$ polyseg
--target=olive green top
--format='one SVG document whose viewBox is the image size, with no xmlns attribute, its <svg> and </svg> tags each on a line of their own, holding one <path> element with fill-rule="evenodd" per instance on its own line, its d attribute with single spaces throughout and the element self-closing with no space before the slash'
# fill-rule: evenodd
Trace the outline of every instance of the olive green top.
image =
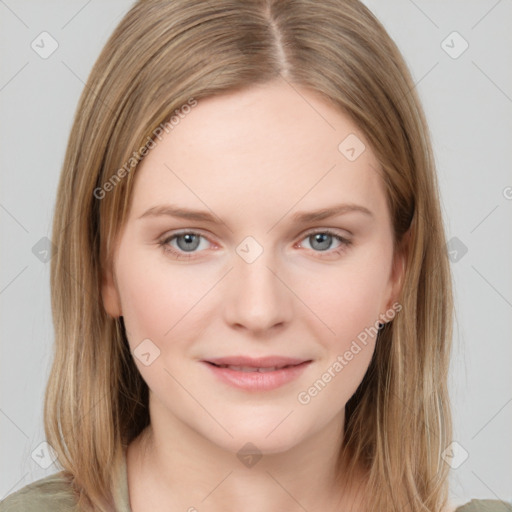
<svg viewBox="0 0 512 512">
<path fill-rule="evenodd" d="M 63 472 L 58 472 L 29 484 L 8 496 L 0 502 L 0 512 L 77 512 L 75 499 L 69 484 L 63 476 Z M 473 499 L 469 502 L 457 508 L 455 512 L 512 512 L 512 504 L 497 500 L 481 500 Z M 120 494 L 114 498 L 116 508 L 114 512 L 132 512 L 130 508 L 126 467 L 126 457 L 124 457 L 120 475 Z"/>
</svg>

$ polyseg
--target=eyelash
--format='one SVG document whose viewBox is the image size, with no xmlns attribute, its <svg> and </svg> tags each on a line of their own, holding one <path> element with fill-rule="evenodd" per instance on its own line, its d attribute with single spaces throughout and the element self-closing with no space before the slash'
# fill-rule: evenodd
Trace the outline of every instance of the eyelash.
<svg viewBox="0 0 512 512">
<path fill-rule="evenodd" d="M 320 254 L 323 258 L 322 253 L 326 253 L 330 256 L 335 255 L 340 255 L 346 251 L 352 244 L 352 240 L 343 237 L 331 230 L 327 229 L 322 229 L 311 231 L 306 233 L 301 240 L 317 234 L 326 234 L 332 236 L 342 244 L 337 249 L 322 251 L 312 251 Z M 195 253 L 186 253 L 178 251 L 168 244 L 170 241 L 180 236 L 190 234 L 199 236 L 208 240 L 209 239 L 197 231 L 181 231 L 183 232 L 175 233 L 162 239 L 164 240 L 159 241 L 159 245 L 165 253 L 169 253 L 174 257 L 178 259 L 189 259 L 193 257 Z"/>
</svg>

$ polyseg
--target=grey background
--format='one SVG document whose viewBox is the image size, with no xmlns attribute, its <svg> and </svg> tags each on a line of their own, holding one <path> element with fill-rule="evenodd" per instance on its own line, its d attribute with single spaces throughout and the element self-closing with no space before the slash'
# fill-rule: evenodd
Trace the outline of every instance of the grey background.
<svg viewBox="0 0 512 512">
<path fill-rule="evenodd" d="M 512 295 L 512 174 L 511 170 L 512 116 L 512 6 L 511 0 L 434 0 L 365 0 L 385 26 L 402 51 L 412 71 L 425 108 L 432 135 L 441 188 L 443 212 L 452 255 L 456 305 L 455 343 L 450 382 L 454 414 L 456 444 L 451 462 L 451 498 L 457 505 L 475 497 L 512 501 L 512 345 L 511 341 Z M 0 365 L 0 499 L 23 486 L 58 470 L 45 451 L 42 418 L 43 393 L 49 371 L 53 337 L 49 290 L 49 265 L 34 255 L 33 247 L 51 234 L 50 230 L 58 178 L 77 101 L 91 68 L 104 43 L 132 2 L 127 0 L 74 0 L 70 1 L 0 0 L 0 166 L 1 170 L 0 205 L 1 252 L 0 279 L 1 348 Z M 59 45 L 54 53 L 44 60 L 30 46 L 43 30 L 49 32 Z M 457 31 L 470 46 L 456 58 L 465 43 L 451 32 Z"/>
</svg>

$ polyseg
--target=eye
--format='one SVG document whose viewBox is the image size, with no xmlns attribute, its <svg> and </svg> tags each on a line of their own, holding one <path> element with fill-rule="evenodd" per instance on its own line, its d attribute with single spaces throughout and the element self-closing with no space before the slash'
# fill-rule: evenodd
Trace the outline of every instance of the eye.
<svg viewBox="0 0 512 512">
<path fill-rule="evenodd" d="M 328 229 L 323 229 L 309 232 L 303 240 L 307 240 L 310 246 L 313 251 L 326 253 L 329 255 L 336 254 L 340 254 L 346 250 L 352 243 L 352 241 Z M 333 249 L 332 247 L 334 240 L 338 245 Z"/>
<path fill-rule="evenodd" d="M 165 252 L 170 254 L 177 259 L 188 259 L 193 258 L 196 253 L 208 248 L 209 241 L 206 237 L 199 233 L 194 231 L 182 231 L 184 232 L 175 233 L 162 239 L 159 244 Z M 346 238 L 329 229 L 324 229 L 307 233 L 303 241 L 307 240 L 312 250 L 317 253 L 327 253 L 320 256 L 325 257 L 343 253 L 353 242 Z M 333 248 L 333 241 L 338 244 Z"/>
<path fill-rule="evenodd" d="M 175 257 L 179 259 L 187 259 L 193 257 L 193 253 L 200 252 L 196 250 L 202 245 L 204 250 L 205 243 L 201 244 L 202 240 L 207 240 L 204 236 L 199 233 L 191 231 L 185 231 L 187 232 L 175 233 L 165 238 L 158 243 L 163 248 L 164 252 L 170 253 Z"/>
</svg>

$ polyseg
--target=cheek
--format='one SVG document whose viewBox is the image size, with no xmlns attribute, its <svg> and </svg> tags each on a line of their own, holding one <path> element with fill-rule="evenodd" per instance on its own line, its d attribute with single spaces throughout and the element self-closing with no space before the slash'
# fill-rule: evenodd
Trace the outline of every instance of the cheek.
<svg viewBox="0 0 512 512">
<path fill-rule="evenodd" d="M 307 298 L 306 303 L 314 313 L 314 318 L 324 324 L 322 340 L 328 345 L 332 345 L 341 350 L 348 343 L 367 328 L 374 326 L 379 319 L 379 314 L 384 312 L 383 306 L 387 283 L 388 266 L 386 259 L 373 259 L 373 251 L 363 256 L 331 268 L 315 276 L 314 286 L 309 286 L 301 291 L 301 295 Z"/>
<path fill-rule="evenodd" d="M 206 293 L 210 285 L 206 279 L 191 278 L 190 272 L 183 271 L 184 267 L 175 266 L 172 270 L 163 257 L 155 262 L 154 254 L 150 259 L 150 250 L 124 250 L 124 256 L 119 258 L 117 265 L 118 284 L 125 328 L 133 359 L 143 379 L 152 390 L 161 390 L 179 396 L 180 388 L 165 370 L 174 368 L 172 362 L 183 356 L 187 352 L 190 339 L 197 335 L 197 331 L 201 326 L 196 315 L 200 313 L 200 308 L 195 306 Z M 144 356 L 149 353 L 145 361 Z"/>
<path fill-rule="evenodd" d="M 119 290 L 124 321 L 131 346 L 136 345 L 146 338 L 153 339 L 160 347 L 182 321 L 186 322 L 187 314 L 206 292 L 206 284 L 202 280 L 192 279 L 180 268 L 175 268 L 172 272 L 164 257 L 155 259 L 154 254 L 155 248 L 134 250 L 130 251 L 127 246 L 118 261 L 117 272 Z"/>
<path fill-rule="evenodd" d="M 328 419 L 344 407 L 359 386 L 367 370 L 374 352 L 378 331 L 377 331 L 381 303 L 380 298 L 385 282 L 377 271 L 358 271 L 353 267 L 349 270 L 340 269 L 336 278 L 331 274 L 323 280 L 317 281 L 319 285 L 311 296 L 311 308 L 323 322 L 319 323 L 316 317 L 308 316 L 315 326 L 310 329 L 316 333 L 315 340 L 323 346 L 324 354 L 315 375 L 297 397 L 298 402 L 312 415 L 320 418 L 325 416 L 326 404 L 329 404 Z"/>
</svg>

